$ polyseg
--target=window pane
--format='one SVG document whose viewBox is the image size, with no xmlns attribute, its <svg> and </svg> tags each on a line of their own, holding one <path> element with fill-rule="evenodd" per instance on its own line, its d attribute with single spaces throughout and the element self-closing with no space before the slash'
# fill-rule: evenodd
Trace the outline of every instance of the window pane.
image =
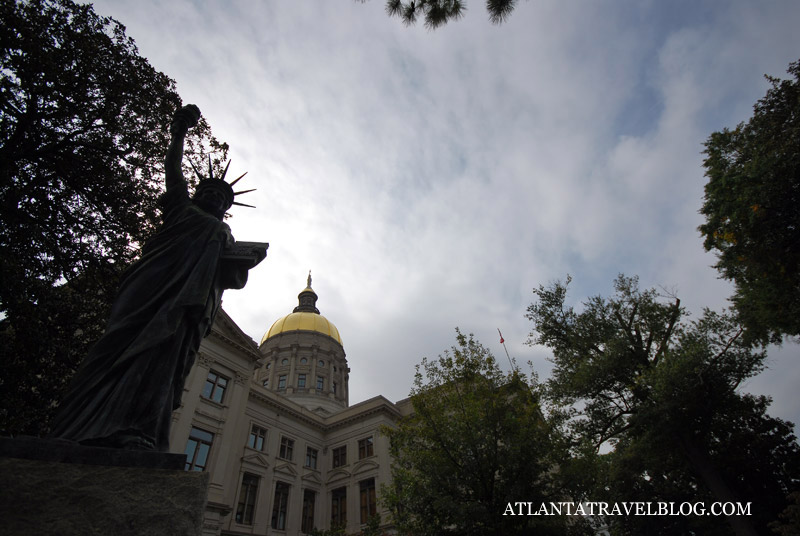
<svg viewBox="0 0 800 536">
<path fill-rule="evenodd" d="M 210 447 L 209 445 L 204 443 L 200 443 L 198 447 L 197 456 L 195 460 L 195 470 L 201 470 L 205 467 Z"/>
<path fill-rule="evenodd" d="M 197 439 L 204 441 L 211 442 L 213 439 L 213 434 L 197 428 L 192 428 L 191 433 L 191 437 Z"/>
<path fill-rule="evenodd" d="M 276 482 L 275 493 L 273 506 L 272 521 L 272 528 L 284 531 L 286 523 L 287 504 L 289 488 L 288 484 L 281 482 Z"/>
<path fill-rule="evenodd" d="M 185 470 L 189 470 L 192 465 L 195 451 L 197 446 L 197 442 L 191 439 L 187 440 L 186 450 L 185 448 L 186 459 Z"/>
<path fill-rule="evenodd" d="M 258 477 L 252 474 L 244 473 L 242 480 L 242 484 L 240 492 L 239 502 L 237 506 L 236 522 L 246 524 L 252 524 L 258 483 Z"/>
<path fill-rule="evenodd" d="M 224 396 L 224 393 L 227 385 L 228 379 L 220 375 L 214 371 L 209 371 L 206 382 L 203 389 L 202 396 L 216 402 L 221 403 Z"/>
<path fill-rule="evenodd" d="M 301 528 L 301 532 L 308 533 L 313 529 L 314 523 L 315 491 L 310 490 L 304 490 L 303 505 Z"/>
<path fill-rule="evenodd" d="M 346 515 L 346 488 L 342 487 L 332 491 L 331 498 L 331 523 L 346 523 L 347 518 Z"/>
<path fill-rule="evenodd" d="M 361 523 L 367 523 L 370 517 L 375 515 L 377 512 L 377 508 L 375 490 L 375 483 L 374 478 L 372 478 L 360 482 L 360 511 Z"/>
</svg>

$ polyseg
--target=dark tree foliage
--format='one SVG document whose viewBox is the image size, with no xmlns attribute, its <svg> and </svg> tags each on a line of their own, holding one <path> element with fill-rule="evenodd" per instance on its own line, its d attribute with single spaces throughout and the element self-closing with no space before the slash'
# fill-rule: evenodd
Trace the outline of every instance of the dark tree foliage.
<svg viewBox="0 0 800 536">
<path fill-rule="evenodd" d="M 619 534 L 731 534 L 761 534 L 785 507 L 787 494 L 797 489 L 800 475 L 800 450 L 792 433 L 792 425 L 766 415 L 767 399 L 738 394 L 739 384 L 763 369 L 764 352 L 756 351 L 742 338 L 743 330 L 733 317 L 706 310 L 700 319 L 688 321 L 677 297 L 662 297 L 654 290 L 639 290 L 637 279 L 619 276 L 613 297 L 593 297 L 583 303 L 580 312 L 566 305 L 567 284 L 558 283 L 535 290 L 537 301 L 528 308 L 527 316 L 535 324 L 529 342 L 552 348 L 555 368 L 546 386 L 547 397 L 573 440 L 577 458 L 564 465 L 567 472 L 582 461 L 593 478 L 569 487 L 574 496 L 591 500 L 626 501 L 707 501 L 751 501 L 755 515 L 750 518 L 729 518 L 730 528 L 718 518 L 665 516 L 612 518 Z M 613 446 L 613 452 L 600 456 L 596 454 L 603 444 Z"/>
<path fill-rule="evenodd" d="M 790 502 L 788 496 L 793 489 L 798 489 L 800 470 L 800 452 L 791 424 L 766 414 L 768 399 L 737 394 L 729 399 L 726 411 L 709 423 L 709 460 L 729 482 L 739 501 L 751 502 L 751 520 L 758 534 L 766 534 Z M 659 445 L 646 436 L 640 437 L 630 434 L 617 443 L 614 451 L 603 456 L 603 469 L 598 477 L 593 495 L 602 496 L 611 502 L 636 501 L 660 501 L 679 505 L 686 502 L 702 502 L 708 511 L 716 499 L 672 440 Z M 675 534 L 729 535 L 733 530 L 720 517 L 710 516 L 622 516 L 607 519 L 617 534 L 626 535 L 648 534 L 669 536 Z"/>
<path fill-rule="evenodd" d="M 552 431 L 541 413 L 535 388 L 518 372 L 507 374 L 501 371 L 490 352 L 470 336 L 457 332 L 457 344 L 435 360 L 424 359 L 418 367 L 411 395 L 413 414 L 401 420 L 396 428 L 385 430 L 391 441 L 392 464 L 392 484 L 382 489 L 382 501 L 390 510 L 400 534 L 429 535 L 493 535 L 536 534 L 563 534 L 566 529 L 562 518 L 503 515 L 509 503 L 531 500 L 537 508 L 542 502 L 566 500 L 552 479 Z"/>
<path fill-rule="evenodd" d="M 774 533 L 783 536 L 795 536 L 800 533 L 800 492 L 794 492 L 789 496 L 790 504 L 779 516 L 779 520 L 770 525 Z"/>
<path fill-rule="evenodd" d="M 707 220 L 699 228 L 704 238 L 705 250 L 715 250 L 718 256 L 716 267 L 724 278 L 734 281 L 736 289 L 732 301 L 741 320 L 747 328 L 747 337 L 753 340 L 780 342 L 782 335 L 800 336 L 800 62 L 793 62 L 787 70 L 795 79 L 785 80 L 767 77 L 772 85 L 765 97 L 757 102 L 751 119 L 732 130 L 727 129 L 713 133 L 705 143 L 705 167 L 708 180 L 701 212 Z"/>
<path fill-rule="evenodd" d="M 136 256 L 140 245 L 154 232 L 159 218 L 157 207 L 171 115 L 182 104 L 173 80 L 153 68 L 139 53 L 120 22 L 96 15 L 90 5 L 79 5 L 67 0 L 0 0 L 0 280 L 0 427 L 4 433 L 44 433 L 47 419 L 78 362 L 101 332 L 121 272 Z M 215 152 L 218 161 L 228 150 L 211 136 L 209 125 L 202 121 L 187 141 L 187 155 Z"/>
<path fill-rule="evenodd" d="M 399 17 L 406 26 L 414 25 L 420 18 L 424 20 L 425 27 L 429 29 L 435 29 L 448 23 L 462 18 L 467 8 L 465 0 L 414 0 L 410 1 L 394 0 L 386 0 L 385 8 L 388 15 Z M 517 0 L 486 0 L 486 7 L 491 24 L 499 24 L 507 20 L 514 8 Z"/>
</svg>

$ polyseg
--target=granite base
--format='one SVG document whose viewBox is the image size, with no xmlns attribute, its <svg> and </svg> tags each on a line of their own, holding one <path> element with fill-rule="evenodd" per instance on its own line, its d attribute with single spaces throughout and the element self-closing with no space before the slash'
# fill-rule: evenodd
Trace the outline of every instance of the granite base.
<svg viewBox="0 0 800 536">
<path fill-rule="evenodd" d="M 11 535 L 32 535 L 199 536 L 202 530 L 209 474 L 157 467 L 166 465 L 175 467 L 175 455 L 118 450 L 62 444 L 55 440 L 42 440 L 34 449 L 30 439 L 18 440 L 5 438 L 0 441 L 0 515 L 4 533 Z M 27 449 L 28 456 L 15 458 L 11 452 Z M 66 461 L 47 460 L 46 450 L 58 451 L 51 455 Z M 8 442 L 22 441 L 15 445 Z"/>
</svg>

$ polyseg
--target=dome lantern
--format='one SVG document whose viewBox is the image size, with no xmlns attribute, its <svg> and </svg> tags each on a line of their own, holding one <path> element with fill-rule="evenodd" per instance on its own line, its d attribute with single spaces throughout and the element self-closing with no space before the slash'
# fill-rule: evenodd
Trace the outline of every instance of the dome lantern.
<svg viewBox="0 0 800 536">
<path fill-rule="evenodd" d="M 307 286 L 298 296 L 299 305 L 293 309 L 293 313 L 302 312 L 308 312 L 320 315 L 320 311 L 316 306 L 316 302 L 318 297 L 311 287 L 311 272 L 309 269 L 309 274 L 307 280 Z"/>
</svg>

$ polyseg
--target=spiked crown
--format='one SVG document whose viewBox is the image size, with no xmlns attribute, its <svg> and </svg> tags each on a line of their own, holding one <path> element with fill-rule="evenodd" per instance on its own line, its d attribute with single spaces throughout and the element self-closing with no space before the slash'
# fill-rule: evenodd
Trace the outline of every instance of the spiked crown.
<svg viewBox="0 0 800 536">
<path fill-rule="evenodd" d="M 198 186 L 195 191 L 195 196 L 204 189 L 211 188 L 216 189 L 224 194 L 226 201 L 225 212 L 233 205 L 255 208 L 254 206 L 234 201 L 235 196 L 251 192 L 256 189 L 252 189 L 241 191 L 234 191 L 233 186 L 248 173 L 244 173 L 234 180 L 228 183 L 224 180 L 231 162 L 230 160 L 226 166 L 221 177 L 217 178 L 213 177 L 213 169 L 210 155 L 209 154 L 208 171 L 208 177 L 204 177 L 190 161 L 190 163 L 199 180 Z"/>
</svg>

